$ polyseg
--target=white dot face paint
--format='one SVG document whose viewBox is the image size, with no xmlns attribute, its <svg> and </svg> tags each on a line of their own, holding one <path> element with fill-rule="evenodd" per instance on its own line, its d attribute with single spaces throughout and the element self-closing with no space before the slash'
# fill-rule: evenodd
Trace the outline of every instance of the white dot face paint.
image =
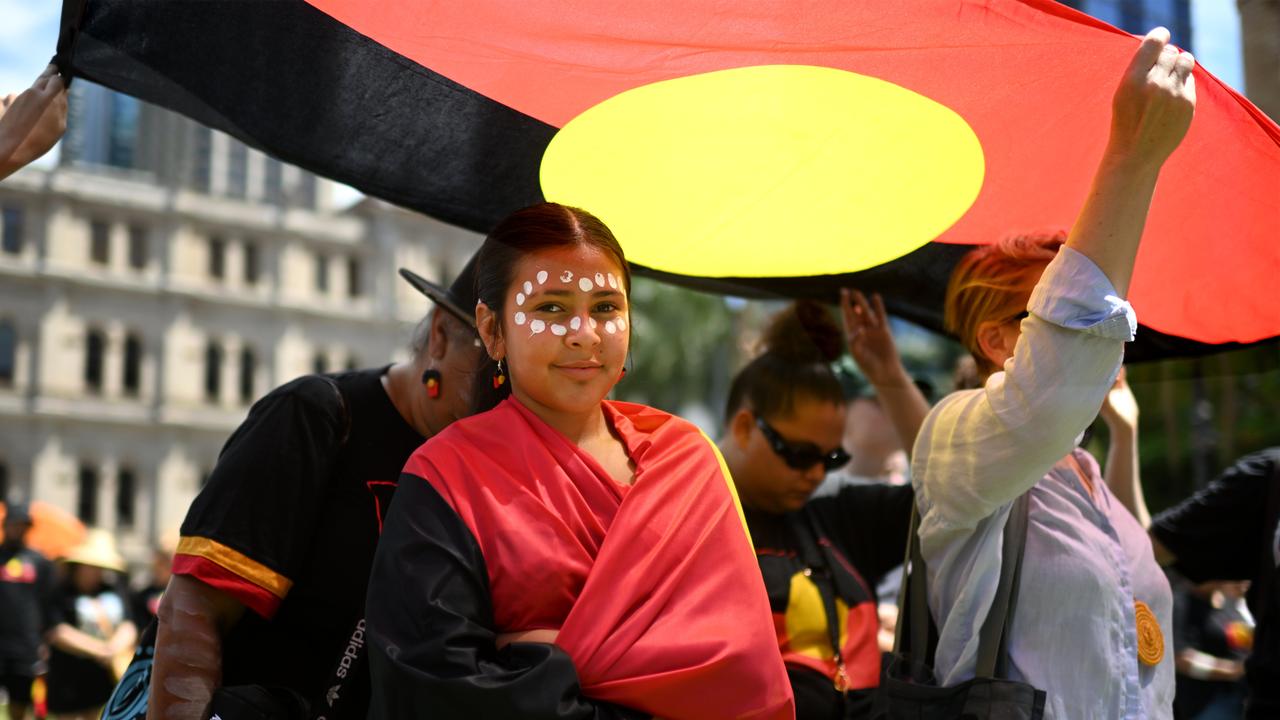
<svg viewBox="0 0 1280 720">
<path fill-rule="evenodd" d="M 605 287 L 605 279 L 603 273 L 596 273 L 594 279 L 596 286 L 603 288 Z"/>
<path fill-rule="evenodd" d="M 525 281 L 523 284 L 523 290 L 525 295 L 530 295 L 533 291 L 533 286 L 531 282 Z"/>
<path fill-rule="evenodd" d="M 530 329 L 532 334 L 538 334 L 544 332 L 546 325 L 544 321 L 539 319 L 535 319 L 530 322 Z"/>
<path fill-rule="evenodd" d="M 607 279 L 610 289 L 617 289 L 618 285 L 617 278 L 612 273 L 608 273 Z"/>
<path fill-rule="evenodd" d="M 624 318 L 620 318 L 616 320 L 616 325 L 619 331 L 625 331 L 627 326 L 626 320 Z"/>
<path fill-rule="evenodd" d="M 574 316 L 570 321 L 569 325 L 570 329 L 574 331 L 578 331 L 581 327 L 582 323 L 581 317 Z"/>
<path fill-rule="evenodd" d="M 519 306 L 523 306 L 527 296 L 523 293 L 517 293 L 515 300 L 518 307 Z"/>
<path fill-rule="evenodd" d="M 614 320 L 610 320 L 605 322 L 605 329 L 607 333 L 611 334 L 615 334 L 617 331 L 617 327 Z"/>
<path fill-rule="evenodd" d="M 565 326 L 558 324 L 552 324 L 550 327 L 552 334 L 556 336 L 565 336 L 567 333 L 567 329 Z"/>
<path fill-rule="evenodd" d="M 598 321 L 594 318 L 590 318 L 589 321 L 590 326 L 592 330 L 593 330 L 597 329 L 598 325 Z"/>
<path fill-rule="evenodd" d="M 517 326 L 523 326 L 525 323 L 527 318 L 525 312 L 517 312 L 514 316 L 514 321 Z"/>
<path fill-rule="evenodd" d="M 572 283 L 574 276 L 571 271 L 565 270 L 560 276 L 560 281 L 564 283 Z"/>
<path fill-rule="evenodd" d="M 544 270 L 538 272 L 536 276 L 537 281 L 539 285 L 545 284 L 548 278 L 548 273 Z"/>
<path fill-rule="evenodd" d="M 579 280 L 578 285 L 581 291 L 585 292 L 589 292 L 594 288 L 592 281 L 588 278 L 584 277 Z"/>
</svg>

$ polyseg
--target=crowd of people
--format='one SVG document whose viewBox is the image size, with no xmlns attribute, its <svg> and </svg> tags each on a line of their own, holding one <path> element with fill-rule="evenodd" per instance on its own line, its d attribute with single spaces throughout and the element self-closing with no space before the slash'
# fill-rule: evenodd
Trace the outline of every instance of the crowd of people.
<svg viewBox="0 0 1280 720">
<path fill-rule="evenodd" d="M 0 661 L 12 718 L 24 718 L 41 675 L 52 715 L 163 720 L 259 718 L 895 718 L 876 693 L 895 622 L 876 589 L 894 578 L 915 543 L 934 636 L 929 661 L 939 686 L 956 686 L 979 676 L 987 649 L 982 630 L 1009 572 L 1008 522 L 1026 512 L 1000 664 L 1008 679 L 1035 688 L 1035 711 L 1049 718 L 1194 718 L 1280 716 L 1280 642 L 1276 636 L 1280 448 L 1243 459 L 1199 494 L 1152 519 L 1138 472 L 1138 408 L 1123 376 L 1123 353 L 1138 326 L 1127 292 L 1159 169 L 1180 143 L 1194 114 L 1193 60 L 1158 29 L 1144 39 L 1116 89 L 1109 143 L 1077 222 L 1067 234 L 1023 234 L 975 249 L 956 267 L 946 293 L 946 324 L 972 356 L 954 391 L 933 405 L 898 357 L 883 299 L 847 290 L 837 313 L 813 301 L 796 302 L 772 319 L 755 357 L 733 377 L 718 440 L 663 410 L 608 399 L 629 359 L 631 275 L 622 244 L 587 210 L 547 202 L 517 211 L 492 230 L 470 263 L 447 289 L 402 270 L 404 277 L 436 304 L 415 332 L 410 359 L 387 366 L 297 379 L 260 398 L 234 433 L 138 603 L 118 584 L 123 564 L 108 535 L 95 530 L 55 568 L 21 543 L 30 515 L 11 503 L 0 558 Z M 9 171 L 43 152 L 66 115 L 58 75 L 46 73 L 0 117 L 0 155 Z M 852 435 L 888 449 L 850 474 L 898 475 L 898 483 L 831 477 L 849 467 Z M 847 353 L 871 386 L 872 397 L 851 394 L 832 364 Z M 1080 446 L 1081 434 L 1099 417 L 1109 429 L 1105 465 Z M 1165 568 L 1187 579 L 1176 599 Z"/>
</svg>

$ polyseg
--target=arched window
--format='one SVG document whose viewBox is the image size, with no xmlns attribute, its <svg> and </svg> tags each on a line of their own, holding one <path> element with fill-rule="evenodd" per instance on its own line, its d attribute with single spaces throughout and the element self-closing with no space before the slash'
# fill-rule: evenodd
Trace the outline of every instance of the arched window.
<svg viewBox="0 0 1280 720">
<path fill-rule="evenodd" d="M 78 477 L 77 515 L 82 522 L 91 526 L 96 524 L 98 516 L 98 493 L 99 479 L 97 469 L 86 463 L 82 463 L 79 468 Z"/>
<path fill-rule="evenodd" d="M 120 469 L 117 476 L 116 499 L 116 520 L 118 528 L 131 528 L 135 527 L 137 486 L 136 474 L 132 468 L 126 467 Z"/>
<path fill-rule="evenodd" d="M 256 358 L 252 349 L 248 347 L 243 347 L 240 354 L 239 398 L 242 404 L 251 403 L 255 396 L 255 384 Z"/>
<path fill-rule="evenodd" d="M 223 353 L 221 346 L 215 341 L 209 341 L 205 351 L 205 369 L 204 386 L 206 399 L 211 402 L 216 402 L 220 396 Z"/>
<path fill-rule="evenodd" d="M 16 335 L 16 329 L 13 322 L 8 320 L 2 320 L 0 324 L 0 386 L 12 385 L 15 377 L 16 353 L 17 340 Z"/>
<path fill-rule="evenodd" d="M 90 329 L 87 334 L 84 373 L 84 379 L 86 387 L 90 392 L 98 393 L 102 391 L 104 374 L 104 355 L 106 347 L 106 338 L 104 333 L 97 329 Z"/>
<path fill-rule="evenodd" d="M 142 352 L 142 340 L 135 334 L 131 333 L 125 338 L 124 349 L 124 360 L 122 384 L 125 394 L 136 397 L 140 392 Z"/>
</svg>

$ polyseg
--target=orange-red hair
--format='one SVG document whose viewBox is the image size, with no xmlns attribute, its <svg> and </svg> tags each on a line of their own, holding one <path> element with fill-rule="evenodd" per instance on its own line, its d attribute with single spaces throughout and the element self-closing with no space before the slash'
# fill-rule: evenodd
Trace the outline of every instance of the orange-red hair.
<svg viewBox="0 0 1280 720">
<path fill-rule="evenodd" d="M 983 374 L 999 370 L 983 353 L 978 343 L 978 329 L 985 321 L 1010 319 L 1025 311 L 1028 297 L 1044 270 L 1066 240 L 1066 232 L 1059 231 L 1022 234 L 1008 237 L 995 244 L 978 247 L 966 254 L 951 274 L 945 298 L 945 327 L 970 351 Z"/>
</svg>

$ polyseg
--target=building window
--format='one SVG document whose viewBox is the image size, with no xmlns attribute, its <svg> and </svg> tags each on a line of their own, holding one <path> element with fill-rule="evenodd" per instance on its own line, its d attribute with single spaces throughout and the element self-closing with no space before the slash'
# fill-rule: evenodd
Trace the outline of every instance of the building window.
<svg viewBox="0 0 1280 720">
<path fill-rule="evenodd" d="M 9 468 L 6 462 L 0 461 L 0 500 L 7 502 L 10 497 L 10 487 Z"/>
<path fill-rule="evenodd" d="M 353 298 L 359 297 L 362 293 L 361 274 L 361 263 L 359 259 L 353 257 L 348 259 L 347 265 L 348 295 Z"/>
<path fill-rule="evenodd" d="M 264 200 L 271 204 L 280 204 L 283 200 L 283 163 L 277 159 L 267 156 L 264 171 Z"/>
<path fill-rule="evenodd" d="M 316 352 L 313 357 L 313 361 L 312 372 L 315 374 L 321 374 L 327 372 L 327 359 L 325 353 L 321 352 Z"/>
<path fill-rule="evenodd" d="M 328 292 L 328 269 L 329 271 L 328 257 L 319 253 L 315 259 L 315 285 L 316 289 L 319 293 L 323 294 Z"/>
<path fill-rule="evenodd" d="M 124 392 L 127 395 L 136 397 L 140 390 L 142 351 L 142 341 L 137 335 L 131 334 L 126 337 L 124 345 L 124 363 L 122 383 Z"/>
<path fill-rule="evenodd" d="M 2 209 L 2 223 L 0 223 L 0 230 L 3 252 L 15 255 L 22 253 L 24 226 L 23 212 L 21 208 L 9 206 Z"/>
<path fill-rule="evenodd" d="M 192 185 L 197 192 L 209 193 L 211 186 L 212 148 L 213 132 L 209 127 L 196 124 L 194 142 L 194 156 Z"/>
<path fill-rule="evenodd" d="M 359 362 L 357 357 L 353 354 L 347 356 L 347 360 L 345 365 L 345 369 L 349 371 L 353 371 L 359 369 Z"/>
<path fill-rule="evenodd" d="M 148 241 L 146 228 L 138 225 L 131 225 L 128 229 L 128 257 L 129 265 L 132 269 L 141 270 L 146 269 L 149 252 Z"/>
<path fill-rule="evenodd" d="M 106 345 L 105 335 L 100 330 L 92 329 L 87 333 L 84 377 L 86 388 L 92 393 L 101 393 L 103 386 L 104 364 L 104 356 Z"/>
<path fill-rule="evenodd" d="M 223 352 L 219 344 L 214 341 L 209 341 L 205 351 L 205 365 L 204 386 L 206 401 L 216 402 L 220 395 Z"/>
<path fill-rule="evenodd" d="M 138 136 L 138 125 L 140 110 L 140 102 L 135 98 L 119 93 L 112 92 L 109 97 L 110 124 L 108 142 L 108 165 L 121 168 L 135 168 L 135 153 Z"/>
<path fill-rule="evenodd" d="M 256 358 L 252 349 L 246 347 L 241 349 L 240 358 L 240 374 L 239 397 L 242 404 L 249 404 L 255 398 L 255 385 L 254 378 L 256 370 Z"/>
<path fill-rule="evenodd" d="M 135 526 L 137 485 L 136 476 L 133 470 L 127 467 L 120 469 L 117 475 L 116 500 L 116 520 L 118 528 L 130 529 Z"/>
<path fill-rule="evenodd" d="M 13 321 L 0 321 L 0 386 L 12 386 L 15 376 L 16 354 L 16 329 Z"/>
<path fill-rule="evenodd" d="M 317 204 L 317 180 L 316 176 L 310 173 L 303 172 L 300 178 L 298 186 L 298 204 L 308 209 L 315 209 Z"/>
<path fill-rule="evenodd" d="M 208 271 L 210 276 L 220 280 L 224 278 L 225 272 L 225 250 L 226 242 L 220 237 L 214 236 L 209 238 L 208 245 Z"/>
<path fill-rule="evenodd" d="M 97 470 L 89 464 L 80 464 L 78 475 L 77 517 L 84 523 L 91 526 L 96 524 L 98 516 L 98 492 L 99 480 Z"/>
<path fill-rule="evenodd" d="M 91 234 L 90 257 L 93 262 L 102 265 L 108 265 L 110 258 L 110 225 L 104 221 L 96 220 L 91 222 Z"/>
<path fill-rule="evenodd" d="M 248 148 L 242 143 L 232 140 L 228 149 L 228 163 L 227 196 L 238 199 L 245 199 L 247 195 L 247 180 Z"/>
<path fill-rule="evenodd" d="M 247 240 L 244 244 L 244 280 L 247 285 L 256 285 L 260 275 L 260 253 L 258 244 Z"/>
</svg>

